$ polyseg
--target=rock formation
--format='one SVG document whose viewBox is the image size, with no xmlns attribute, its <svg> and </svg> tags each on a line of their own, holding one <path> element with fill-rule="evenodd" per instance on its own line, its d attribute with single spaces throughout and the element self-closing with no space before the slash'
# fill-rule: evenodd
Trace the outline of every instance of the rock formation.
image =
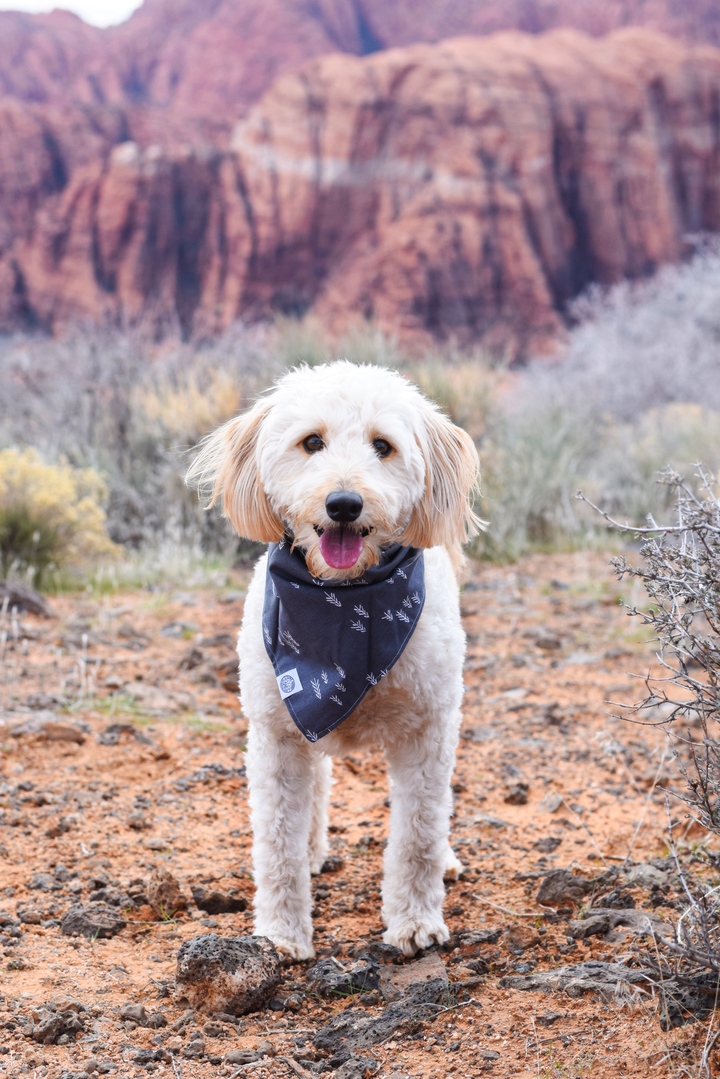
<svg viewBox="0 0 720 1079">
<path fill-rule="evenodd" d="M 125 24 L 101 30 L 87 25 L 74 15 L 58 9 L 45 16 L 0 11 L 0 93 L 33 104 L 73 104 L 124 109 L 131 138 L 145 145 L 155 141 L 167 147 L 186 141 L 208 141 L 221 146 L 233 123 L 266 91 L 278 75 L 314 57 L 334 52 L 364 55 L 392 47 L 434 42 L 459 35 L 488 35 L 505 29 L 536 33 L 568 26 L 596 36 L 633 25 L 649 26 L 684 41 L 720 45 L 720 10 L 716 0 L 565 0 L 391 0 L 187 0 L 146 0 Z"/>
<path fill-rule="evenodd" d="M 28 130 L 21 144 L 34 194 L 16 200 L 0 262 L 0 311 L 3 329 L 31 323 L 54 330 L 78 316 L 152 320 L 158 332 L 174 327 L 195 338 L 219 331 L 235 318 L 312 311 L 335 327 L 366 318 L 409 339 L 456 336 L 462 343 L 477 339 L 517 355 L 542 350 L 558 335 L 564 303 L 588 284 L 638 276 L 682 254 L 686 233 L 720 229 L 720 50 L 685 45 L 653 31 L 629 28 L 598 41 L 568 29 L 537 37 L 513 32 L 382 51 L 363 58 L 329 54 L 279 78 L 235 128 L 230 151 L 142 149 L 131 140 L 70 164 L 77 143 L 34 106 L 15 103 Z M 100 146 L 113 142 L 108 130 L 92 124 L 88 106 L 73 114 Z"/>
</svg>

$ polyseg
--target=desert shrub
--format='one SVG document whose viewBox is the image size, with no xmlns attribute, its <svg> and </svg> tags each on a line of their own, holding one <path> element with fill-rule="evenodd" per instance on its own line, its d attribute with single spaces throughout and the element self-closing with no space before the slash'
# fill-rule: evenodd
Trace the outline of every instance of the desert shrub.
<svg viewBox="0 0 720 1079">
<path fill-rule="evenodd" d="M 405 364 L 404 372 L 413 381 L 450 416 L 454 423 L 466 430 L 476 442 L 482 439 L 487 429 L 489 417 L 498 404 L 498 392 L 504 372 L 502 368 L 493 365 L 485 355 L 465 355 L 456 353 L 453 348 L 445 352 L 424 357 L 421 361 L 410 361 Z"/>
<path fill-rule="evenodd" d="M 491 558 L 515 558 L 529 550 L 607 542 L 607 532 L 572 497 L 579 485 L 614 513 L 636 520 L 666 511 L 670 505 L 669 488 L 653 484 L 652 476 L 670 461 L 676 471 L 688 472 L 696 460 L 703 459 L 716 471 L 720 466 L 720 283 L 720 255 L 708 249 L 686 265 L 665 267 L 651 281 L 621 284 L 609 290 L 595 289 L 574 304 L 575 327 L 570 331 L 564 352 L 557 360 L 538 360 L 516 375 L 511 390 L 506 390 L 489 413 L 481 450 L 486 501 L 482 512 L 490 521 L 489 531 L 476 541 L 476 553 Z"/>
<path fill-rule="evenodd" d="M 675 497 L 675 522 L 671 525 L 658 525 L 652 518 L 645 529 L 615 526 L 645 539 L 640 552 L 644 562 L 637 566 L 629 565 L 624 555 L 612 560 L 619 578 L 630 577 L 642 582 L 650 602 L 649 610 L 630 609 L 630 613 L 651 629 L 664 677 L 647 679 L 648 696 L 631 710 L 640 719 L 650 711 L 653 723 L 659 706 L 666 706 L 666 716 L 660 723 L 669 733 L 687 788 L 676 793 L 704 828 L 720 837 L 720 489 L 713 475 L 699 468 L 700 494 L 678 474 L 668 469 L 660 480 Z"/>
<path fill-rule="evenodd" d="M 642 610 L 627 608 L 652 634 L 663 675 L 646 677 L 647 696 L 627 712 L 627 718 L 661 727 L 667 734 L 684 783 L 669 793 L 675 805 L 680 801 L 709 836 L 720 837 L 720 488 L 713 475 L 698 466 L 697 483 L 689 484 L 677 473 L 668 469 L 659 479 L 675 502 L 672 525 L 659 525 L 651 518 L 646 528 L 629 528 L 604 515 L 614 528 L 642 539 L 641 563 L 632 567 L 624 555 L 612 560 L 619 579 L 629 577 L 643 584 L 650 605 Z M 682 1022 L 687 1015 L 716 1008 L 720 963 L 720 897 L 716 888 L 697 887 L 681 870 L 672 838 L 674 823 L 670 821 L 670 842 L 688 902 L 678 921 L 675 940 L 662 940 L 662 952 L 651 958 L 664 1002 L 665 1027 Z"/>
<path fill-rule="evenodd" d="M 30 571 L 39 584 L 49 566 L 82 567 L 114 553 L 114 546 L 106 533 L 103 503 L 107 493 L 102 478 L 93 469 L 75 469 L 64 463 L 52 465 L 43 463 L 34 450 L 5 449 L 0 452 L 0 568 L 4 577 L 15 571 Z"/>
</svg>

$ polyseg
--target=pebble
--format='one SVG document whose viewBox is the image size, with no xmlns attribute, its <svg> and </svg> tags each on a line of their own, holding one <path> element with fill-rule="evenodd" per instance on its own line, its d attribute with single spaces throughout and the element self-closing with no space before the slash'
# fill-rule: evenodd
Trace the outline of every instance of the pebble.
<svg viewBox="0 0 720 1079">
<path fill-rule="evenodd" d="M 86 906 L 82 904 L 74 904 L 63 917 L 61 930 L 63 935 L 81 935 L 89 939 L 107 938 L 115 935 L 123 929 L 127 923 L 118 911 L 104 904 L 99 904 L 92 906 Z"/>
</svg>

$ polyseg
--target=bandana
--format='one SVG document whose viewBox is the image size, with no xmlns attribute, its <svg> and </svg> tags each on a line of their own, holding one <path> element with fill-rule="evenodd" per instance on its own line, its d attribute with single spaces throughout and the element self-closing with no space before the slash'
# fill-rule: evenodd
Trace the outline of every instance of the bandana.
<svg viewBox="0 0 720 1079">
<path fill-rule="evenodd" d="M 385 676 L 402 654 L 417 624 L 425 599 L 423 551 L 395 545 L 387 550 L 382 564 L 367 569 L 360 578 L 351 581 L 321 580 L 311 574 L 300 551 L 287 538 L 269 546 L 263 616 L 263 630 L 266 649 L 275 669 L 280 695 L 297 727 L 309 741 L 315 742 L 339 726 L 361 702 L 367 692 Z"/>
</svg>

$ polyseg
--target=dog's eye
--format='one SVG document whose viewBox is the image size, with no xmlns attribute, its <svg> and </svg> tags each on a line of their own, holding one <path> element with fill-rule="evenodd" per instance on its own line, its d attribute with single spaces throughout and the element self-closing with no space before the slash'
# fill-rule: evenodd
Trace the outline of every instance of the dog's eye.
<svg viewBox="0 0 720 1079">
<path fill-rule="evenodd" d="M 302 445 L 308 454 L 313 454 L 323 449 L 325 445 L 323 440 L 318 434 L 312 434 L 303 440 Z"/>
<path fill-rule="evenodd" d="M 389 456 L 393 448 L 385 439 L 377 438 L 373 440 L 372 445 L 377 455 L 382 458 Z"/>
</svg>

